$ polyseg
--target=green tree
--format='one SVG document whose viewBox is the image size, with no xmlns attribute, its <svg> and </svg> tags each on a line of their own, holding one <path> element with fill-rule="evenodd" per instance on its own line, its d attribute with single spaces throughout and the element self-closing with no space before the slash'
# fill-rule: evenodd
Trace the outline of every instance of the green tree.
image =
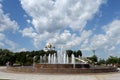
<svg viewBox="0 0 120 80">
<path fill-rule="evenodd" d="M 15 54 L 16 59 L 16 63 L 17 62 L 22 65 L 25 65 L 27 62 L 27 56 L 26 52 L 19 52 Z"/>
<path fill-rule="evenodd" d="M 106 64 L 106 61 L 104 59 L 100 59 L 98 63 L 101 64 Z"/>
<path fill-rule="evenodd" d="M 120 58 L 118 58 L 118 63 L 120 67 Z"/>
<path fill-rule="evenodd" d="M 107 59 L 107 63 L 110 64 L 117 64 L 119 59 L 117 57 L 111 56 Z"/>
<path fill-rule="evenodd" d="M 93 62 L 98 62 L 98 57 L 95 55 L 91 56 L 93 57 L 88 57 L 88 59 L 89 59 Z"/>
<path fill-rule="evenodd" d="M 71 50 L 66 50 L 66 52 L 69 58 L 70 56 L 71 58 L 71 56 L 73 53 L 73 51 Z"/>
<path fill-rule="evenodd" d="M 9 61 L 12 65 L 15 61 L 15 58 L 13 52 L 12 52 L 7 49 L 0 49 L 0 65 L 4 65 Z"/>
<path fill-rule="evenodd" d="M 82 57 L 82 53 L 81 50 L 78 50 L 76 53 L 76 57 L 80 57 L 78 56 Z"/>
</svg>

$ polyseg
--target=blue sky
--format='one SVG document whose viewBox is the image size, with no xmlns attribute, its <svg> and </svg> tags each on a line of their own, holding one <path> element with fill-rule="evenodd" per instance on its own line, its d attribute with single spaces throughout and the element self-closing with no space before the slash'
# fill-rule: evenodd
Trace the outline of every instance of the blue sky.
<svg viewBox="0 0 120 80">
<path fill-rule="evenodd" d="M 119 51 L 120 45 L 120 31 L 119 33 L 120 25 L 120 11 L 119 6 L 120 0 L 68 0 L 11 0 L 0 0 L 0 38 L 0 48 L 5 48 L 9 49 L 13 51 L 35 50 L 39 50 L 43 49 L 46 44 L 50 43 L 56 46 L 56 47 L 61 46 L 65 46 L 66 49 L 74 49 L 72 50 L 82 49 L 80 50 L 91 52 L 92 50 L 96 50 L 96 54 L 103 58 L 107 56 L 112 55 L 116 56 L 120 55 L 120 49 Z M 91 55 L 89 54 L 85 54 L 85 56 Z"/>
</svg>

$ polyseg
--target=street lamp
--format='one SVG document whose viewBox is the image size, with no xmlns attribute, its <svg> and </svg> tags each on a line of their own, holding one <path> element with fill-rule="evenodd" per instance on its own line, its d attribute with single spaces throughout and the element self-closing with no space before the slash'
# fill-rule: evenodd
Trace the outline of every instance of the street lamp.
<svg viewBox="0 0 120 80">
<path fill-rule="evenodd" d="M 92 51 L 95 56 L 95 51 L 97 50 L 92 50 Z"/>
<path fill-rule="evenodd" d="M 34 56 L 33 59 L 33 68 L 35 68 L 35 60 L 36 56 Z"/>
</svg>

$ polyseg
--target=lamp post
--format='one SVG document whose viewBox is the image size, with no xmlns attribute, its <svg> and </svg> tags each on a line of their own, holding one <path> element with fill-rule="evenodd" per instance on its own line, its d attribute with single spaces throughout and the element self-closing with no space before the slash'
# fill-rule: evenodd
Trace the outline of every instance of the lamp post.
<svg viewBox="0 0 120 80">
<path fill-rule="evenodd" d="M 93 51 L 92 49 L 93 52 L 94 57 L 95 55 L 96 50 L 94 49 Z M 94 62 L 94 68 L 96 63 L 97 62 Z"/>
<path fill-rule="evenodd" d="M 35 60 L 36 56 L 34 56 L 33 59 L 33 68 L 35 68 Z"/>
<path fill-rule="evenodd" d="M 96 50 L 92 50 L 94 55 L 95 55 Z"/>
<path fill-rule="evenodd" d="M 26 65 L 29 65 L 27 64 L 28 58 L 28 54 L 26 54 Z"/>
</svg>

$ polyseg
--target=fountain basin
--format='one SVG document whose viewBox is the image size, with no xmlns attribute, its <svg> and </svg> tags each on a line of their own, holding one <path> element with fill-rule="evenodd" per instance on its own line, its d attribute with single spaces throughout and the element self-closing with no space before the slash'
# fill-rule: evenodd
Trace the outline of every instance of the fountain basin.
<svg viewBox="0 0 120 80">
<path fill-rule="evenodd" d="M 51 74 L 52 73 L 57 74 L 55 73 L 66 74 L 76 74 L 91 73 L 101 73 L 116 72 L 117 70 L 117 68 L 112 67 L 108 67 L 94 68 L 37 68 L 30 66 L 32 67 L 24 66 L 22 67 L 7 67 L 7 71 L 11 72 L 15 72 L 30 73 L 50 73 Z"/>
<path fill-rule="evenodd" d="M 41 68 L 39 69 L 44 68 L 52 68 L 50 69 L 57 68 L 68 68 L 66 69 L 71 68 L 90 68 L 90 65 L 88 64 L 35 64 L 35 68 Z"/>
</svg>

